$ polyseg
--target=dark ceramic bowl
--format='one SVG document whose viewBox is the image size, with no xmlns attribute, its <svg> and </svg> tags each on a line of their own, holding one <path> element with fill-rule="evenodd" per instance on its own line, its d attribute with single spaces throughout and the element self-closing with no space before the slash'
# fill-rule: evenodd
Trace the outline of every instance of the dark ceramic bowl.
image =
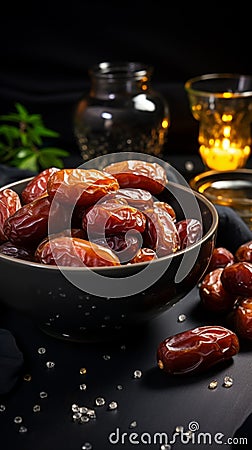
<svg viewBox="0 0 252 450">
<path fill-rule="evenodd" d="M 41 329 L 55 337 L 77 341 L 96 341 L 113 338 L 153 319 L 168 309 L 186 295 L 199 281 L 207 269 L 216 239 L 218 220 L 217 212 L 213 204 L 201 194 L 171 181 L 160 199 L 168 202 L 174 207 L 178 220 L 195 213 L 190 209 L 192 204 L 200 214 L 203 226 L 203 235 L 199 242 L 184 250 L 155 260 L 150 263 L 142 263 L 113 267 L 102 267 L 93 269 L 65 267 L 63 271 L 57 267 L 31 262 L 0 254 L 1 291 L 0 296 L 3 303 L 14 310 L 30 317 Z M 7 185 L 20 194 L 31 178 Z M 184 205 L 189 210 L 189 214 L 184 211 Z"/>
</svg>

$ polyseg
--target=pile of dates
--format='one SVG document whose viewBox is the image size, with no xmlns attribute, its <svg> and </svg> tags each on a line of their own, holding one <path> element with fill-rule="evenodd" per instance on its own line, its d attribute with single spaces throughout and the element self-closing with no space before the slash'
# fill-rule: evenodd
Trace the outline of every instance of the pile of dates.
<svg viewBox="0 0 252 450">
<path fill-rule="evenodd" d="M 98 267 L 99 266 L 115 266 L 150 261 L 176 252 L 197 242 L 202 236 L 202 223 L 193 217 L 177 221 L 175 209 L 168 203 L 158 200 L 156 196 L 163 192 L 168 182 L 165 170 L 160 164 L 138 160 L 126 160 L 108 165 L 101 170 L 93 169 L 72 168 L 60 169 L 53 167 L 46 169 L 34 177 L 26 186 L 20 194 L 9 188 L 0 190 L 0 253 L 10 256 L 49 265 Z"/>
<path fill-rule="evenodd" d="M 199 291 L 201 303 L 204 309 L 213 314 L 224 317 L 240 338 L 248 340 L 252 340 L 252 241 L 248 241 L 238 247 L 234 255 L 227 249 L 222 247 L 218 247 L 214 249 L 208 270 L 199 286 Z"/>
<path fill-rule="evenodd" d="M 200 304 L 207 313 L 211 313 L 212 317 L 220 318 L 229 326 L 217 325 L 209 325 L 197 327 L 166 338 L 160 343 L 157 349 L 157 363 L 159 368 L 171 375 L 180 375 L 200 373 L 207 370 L 213 366 L 230 359 L 240 351 L 240 340 L 252 342 L 252 241 L 248 241 L 238 247 L 234 254 L 224 247 L 218 247 L 214 248 L 207 271 L 199 285 Z"/>
</svg>

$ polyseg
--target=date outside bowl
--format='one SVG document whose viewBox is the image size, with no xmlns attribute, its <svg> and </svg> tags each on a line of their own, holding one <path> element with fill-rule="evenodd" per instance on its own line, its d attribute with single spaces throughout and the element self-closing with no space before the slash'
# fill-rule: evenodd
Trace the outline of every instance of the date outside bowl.
<svg viewBox="0 0 252 450">
<path fill-rule="evenodd" d="M 160 196 L 160 200 L 169 202 L 176 212 L 177 220 L 185 218 L 184 206 L 190 207 L 190 202 L 193 201 L 201 217 L 203 229 L 203 235 L 197 243 L 175 253 L 149 262 L 111 267 L 88 268 L 66 267 L 62 270 L 57 267 L 23 260 L 0 254 L 1 287 L 0 300 L 6 306 L 31 318 L 36 325 L 49 335 L 62 339 L 79 342 L 95 342 L 114 339 L 118 336 L 131 334 L 132 330 L 146 323 L 164 312 L 190 292 L 197 284 L 207 269 L 215 245 L 218 223 L 218 214 L 213 204 L 203 195 L 175 182 L 170 182 L 168 187 Z M 31 178 L 5 185 L 20 194 Z"/>
</svg>

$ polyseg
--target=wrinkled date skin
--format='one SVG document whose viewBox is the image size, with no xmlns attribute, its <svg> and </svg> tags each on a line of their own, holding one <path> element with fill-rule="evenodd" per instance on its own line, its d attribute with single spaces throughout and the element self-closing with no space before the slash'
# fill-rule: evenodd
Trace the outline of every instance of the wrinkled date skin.
<svg viewBox="0 0 252 450">
<path fill-rule="evenodd" d="M 232 264 L 235 262 L 235 258 L 232 252 L 231 252 L 227 249 L 224 247 L 215 247 L 213 250 L 212 254 L 207 271 L 208 272 L 209 272 L 216 269 L 217 268 L 223 268 L 227 266 L 228 264 Z"/>
<path fill-rule="evenodd" d="M 183 375 L 199 373 L 206 371 L 213 366 L 231 358 L 239 352 L 239 340 L 237 335 L 232 331 L 224 327 L 215 325 L 217 326 L 203 326 L 188 330 L 167 338 L 159 344 L 157 351 L 157 359 L 158 367 L 171 375 Z"/>
<path fill-rule="evenodd" d="M 45 245 L 50 239 L 54 239 L 60 237 L 72 237 L 81 239 L 85 239 L 85 234 L 83 229 L 76 228 L 72 228 L 70 229 L 66 229 L 61 231 L 57 233 L 51 234 L 50 236 L 46 236 L 38 245 L 35 250 L 34 255 L 34 259 L 39 262 L 40 262 L 42 258 L 41 257 L 42 252 Z"/>
<path fill-rule="evenodd" d="M 115 266 L 120 265 L 120 262 L 116 255 L 109 249 L 82 239 L 71 237 L 61 236 L 63 237 L 58 237 L 45 241 L 44 245 L 40 247 L 39 251 L 35 252 L 35 256 L 38 261 L 45 264 L 53 265 L 77 267 L 87 266 L 88 267 Z"/>
<path fill-rule="evenodd" d="M 99 238 L 94 240 L 95 243 L 103 246 L 108 247 L 117 255 L 121 263 L 121 264 L 129 262 L 137 253 L 141 246 L 142 241 L 138 233 L 132 230 L 127 233 L 123 233 L 115 235 L 108 236 L 104 238 Z"/>
<path fill-rule="evenodd" d="M 5 221 L 4 228 L 4 232 L 8 239 L 15 244 L 32 247 L 40 242 L 47 234 L 48 220 L 50 208 L 51 205 L 48 197 L 42 197 L 28 204 L 23 206 Z"/>
<path fill-rule="evenodd" d="M 124 200 L 131 206 L 143 211 L 148 208 L 152 207 L 153 203 L 153 197 L 149 191 L 141 189 L 127 188 L 129 189 L 120 189 L 109 195 L 105 197 L 106 202 L 112 200 L 110 199 Z"/>
<path fill-rule="evenodd" d="M 166 202 L 162 201 L 154 201 L 153 205 L 153 209 L 158 211 L 162 211 L 162 210 L 169 214 L 173 222 L 174 221 L 175 223 L 176 219 L 176 213 L 172 206 Z"/>
<path fill-rule="evenodd" d="M 14 191 L 11 189 L 7 188 L 0 191 L 0 242 L 3 242 L 8 240 L 8 239 L 5 234 L 4 230 L 4 226 L 6 219 L 14 214 L 17 210 L 21 208 L 21 201 L 19 195 Z"/>
<path fill-rule="evenodd" d="M 237 262 L 232 264 L 225 267 L 221 275 L 221 280 L 223 285 L 225 289 L 235 295 L 248 297 L 252 296 L 252 263 L 247 262 Z"/>
<path fill-rule="evenodd" d="M 149 191 L 153 195 L 161 193 L 164 189 L 167 183 L 167 178 L 166 173 L 163 167 L 156 163 L 151 163 L 139 160 L 128 160 L 124 161 L 116 162 L 110 165 L 106 166 L 103 170 L 104 172 L 109 173 L 115 177 L 118 181 L 120 188 L 137 188 Z"/>
<path fill-rule="evenodd" d="M 221 275 L 223 271 L 223 268 L 219 267 L 205 275 L 199 287 L 199 293 L 202 305 L 207 310 L 214 313 L 218 313 L 223 314 L 227 313 L 231 311 L 238 297 L 227 291 L 224 288 L 221 281 Z"/>
<path fill-rule="evenodd" d="M 146 226 L 145 230 L 143 234 L 143 243 L 144 247 L 150 248 L 154 250 L 159 258 L 166 255 L 174 253 L 179 249 L 179 235 L 175 224 L 167 210 L 154 202 L 154 207 L 145 211 L 144 213 L 146 216 Z"/>
<path fill-rule="evenodd" d="M 233 314 L 234 326 L 235 331 L 239 337 L 240 338 L 242 338 L 246 340 L 252 340 L 252 297 L 247 297 L 249 298 L 244 297 L 246 298 L 240 298 Z"/>
<path fill-rule="evenodd" d="M 244 261 L 252 263 L 252 240 L 243 244 L 239 247 L 238 248 L 235 253 L 235 260 L 238 261 Z"/>
<path fill-rule="evenodd" d="M 126 204 L 122 204 L 119 202 L 110 200 L 110 202 L 100 203 L 95 205 L 86 211 L 83 215 L 82 222 L 82 226 L 86 233 L 89 239 L 93 240 L 94 236 L 112 235 L 120 233 L 125 233 L 130 230 L 135 230 L 141 233 L 144 231 L 146 224 L 146 218 L 143 212 Z"/>
<path fill-rule="evenodd" d="M 21 197 L 23 204 L 27 204 L 44 195 L 47 194 L 47 183 L 50 176 L 57 171 L 59 171 L 59 169 L 55 167 L 51 167 L 44 170 L 34 177 L 26 186 L 21 193 Z"/>
<path fill-rule="evenodd" d="M 155 259 L 157 259 L 157 255 L 155 251 L 149 248 L 140 248 L 134 257 L 130 262 L 132 264 L 138 263 L 151 261 Z"/>
<path fill-rule="evenodd" d="M 180 247 L 180 249 L 183 249 L 197 242 L 201 239 L 203 233 L 202 226 L 201 222 L 199 220 L 195 219 L 185 219 L 176 223 L 176 227 L 179 235 Z"/>
<path fill-rule="evenodd" d="M 7 241 L 0 245 L 0 253 L 11 257 L 18 258 L 24 260 L 30 261 L 34 261 L 34 255 L 32 250 L 12 243 L 13 242 Z"/>
<path fill-rule="evenodd" d="M 111 175 L 98 170 L 92 169 L 87 170 L 75 168 L 77 169 L 63 169 L 56 172 L 50 176 L 47 185 L 47 191 L 50 199 L 52 200 L 55 195 L 58 202 L 72 205 L 88 207 L 95 204 L 102 197 L 111 192 L 116 191 L 119 187 L 118 181 Z"/>
</svg>

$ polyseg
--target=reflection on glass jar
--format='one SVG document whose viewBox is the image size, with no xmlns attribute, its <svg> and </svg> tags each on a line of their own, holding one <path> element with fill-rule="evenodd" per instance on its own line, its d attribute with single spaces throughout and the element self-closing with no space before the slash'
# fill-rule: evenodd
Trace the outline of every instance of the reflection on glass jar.
<svg viewBox="0 0 252 450">
<path fill-rule="evenodd" d="M 251 132 L 252 110 L 252 77 L 232 74 L 210 74 L 193 78 L 185 83 L 185 88 L 188 94 L 192 114 L 195 119 L 199 121 L 199 133 L 198 137 L 199 147 L 199 152 L 203 161 L 207 168 L 213 169 L 219 171 L 234 170 L 244 167 L 251 152 Z"/>
<path fill-rule="evenodd" d="M 127 151 L 142 152 L 158 156 L 162 155 L 163 148 L 170 123 L 170 114 L 168 104 L 161 94 L 151 88 L 152 67 L 133 62 L 111 63 L 103 62 L 90 69 L 91 88 L 89 94 L 78 102 L 74 117 L 74 131 L 83 159 L 88 160 L 107 153 Z"/>
</svg>

